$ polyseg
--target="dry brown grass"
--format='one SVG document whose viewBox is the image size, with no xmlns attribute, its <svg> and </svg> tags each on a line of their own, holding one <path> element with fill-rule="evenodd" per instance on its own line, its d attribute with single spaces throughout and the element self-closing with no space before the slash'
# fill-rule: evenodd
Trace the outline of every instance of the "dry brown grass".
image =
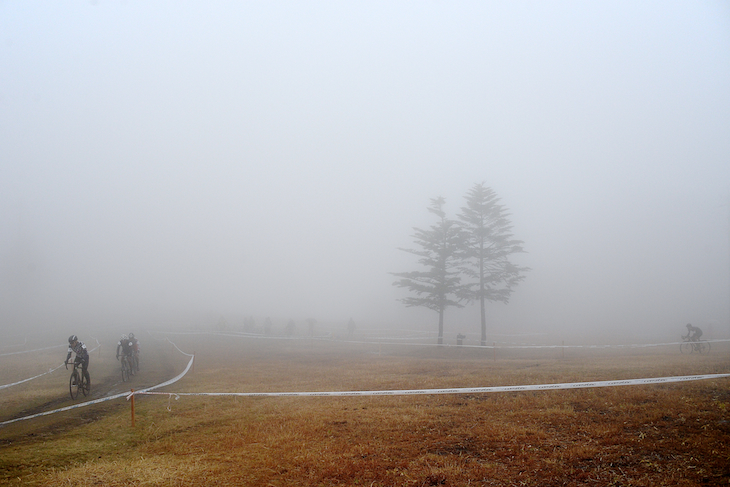
<svg viewBox="0 0 730 487">
<path fill-rule="evenodd" d="M 500 485 L 565 486 L 728 485 L 730 481 L 730 389 L 727 378 L 687 383 L 559 391 L 423 396 L 331 397 L 277 397 L 267 398 L 142 396 L 136 402 L 136 427 L 131 429 L 128 405 L 121 401 L 17 423 L 0 429 L 0 482 L 10 485 L 113 485 L 166 486 L 189 485 L 410 485 Z M 182 392 L 308 391 L 398 389 L 484 386 L 617 379 L 730 371 L 728 348 L 715 347 L 709 356 L 683 356 L 673 349 L 589 351 L 543 352 L 510 354 L 503 350 L 495 362 L 492 352 L 452 348 L 413 349 L 296 341 L 254 341 L 239 339 L 178 337 L 175 341 L 185 350 L 197 350 L 195 372 L 167 389 Z M 163 376 L 173 363 L 181 370 L 185 359 L 161 342 L 148 347 L 143 374 Z M 60 384 L 55 396 L 65 394 L 65 384 Z M 17 413 L 9 407 L 0 420 Z"/>
</svg>

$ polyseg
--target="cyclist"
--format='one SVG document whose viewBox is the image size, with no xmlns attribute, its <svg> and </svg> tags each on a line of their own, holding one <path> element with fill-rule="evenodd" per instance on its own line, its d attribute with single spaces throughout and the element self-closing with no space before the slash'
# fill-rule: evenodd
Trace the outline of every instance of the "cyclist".
<svg viewBox="0 0 730 487">
<path fill-rule="evenodd" d="M 140 351 L 139 340 L 135 337 L 134 333 L 130 332 L 128 336 L 129 340 L 132 344 L 134 363 L 135 370 L 139 372 L 139 360 L 138 356 Z"/>
<path fill-rule="evenodd" d="M 686 338 L 693 342 L 698 342 L 702 334 L 702 330 L 699 328 L 692 325 L 688 323 L 686 326 L 688 331 L 687 330 L 687 335 L 682 336 L 682 338 Z"/>
<path fill-rule="evenodd" d="M 122 335 L 118 343 L 116 351 L 116 357 L 118 361 L 120 358 L 120 348 L 122 352 L 122 356 L 126 357 L 129 361 L 130 367 L 133 363 L 133 344 L 127 335 Z M 132 374 L 135 372 L 132 370 Z"/>
<path fill-rule="evenodd" d="M 86 347 L 84 343 L 79 341 L 77 335 L 71 335 L 68 339 L 69 344 L 68 353 L 64 364 L 67 366 L 73 352 L 75 355 L 74 364 L 82 364 L 82 372 L 88 384 L 90 384 L 90 376 L 88 371 L 89 359 L 89 355 Z"/>
</svg>

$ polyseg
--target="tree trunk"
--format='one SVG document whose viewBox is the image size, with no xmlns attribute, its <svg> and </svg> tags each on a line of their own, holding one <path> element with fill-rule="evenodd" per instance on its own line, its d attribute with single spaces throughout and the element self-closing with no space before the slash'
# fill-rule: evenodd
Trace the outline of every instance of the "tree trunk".
<svg viewBox="0 0 730 487">
<path fill-rule="evenodd" d="M 481 346 L 486 346 L 486 321 L 485 304 L 485 300 L 483 294 L 480 298 L 481 324 Z"/>
<path fill-rule="evenodd" d="M 479 261 L 479 283 L 480 289 L 479 289 L 481 320 L 481 346 L 486 346 L 486 319 L 484 289 L 484 258 L 480 257 Z M 480 256 L 483 256 L 484 254 L 484 244 L 483 239 L 480 243 Z"/>
</svg>

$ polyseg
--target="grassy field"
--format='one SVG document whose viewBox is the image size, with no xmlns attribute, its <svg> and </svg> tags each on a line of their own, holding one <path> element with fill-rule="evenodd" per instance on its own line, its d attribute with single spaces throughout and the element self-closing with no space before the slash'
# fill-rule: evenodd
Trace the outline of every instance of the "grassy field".
<svg viewBox="0 0 730 487">
<path fill-rule="evenodd" d="M 122 399 L 0 426 L 0 481 L 3 485 L 124 486 L 240 485 L 273 486 L 304 485 L 430 486 L 437 485 L 562 486 L 730 485 L 730 378 L 667 384 L 534 392 L 401 396 L 323 397 L 137 396 L 135 403 L 135 427 L 131 426 L 130 404 Z M 215 336 L 169 335 L 182 350 L 196 353 L 194 370 L 165 392 L 255 392 L 408 389 L 497 386 L 720 373 L 730 372 L 730 346 L 716 343 L 709 355 L 681 355 L 676 346 L 638 349 L 584 349 L 484 350 L 454 347 L 401 347 L 307 340 L 268 340 Z M 112 339 L 101 340 L 103 347 L 92 355 L 92 398 L 156 384 L 181 373 L 188 360 L 160 335 L 144 338 L 141 373 L 129 383 L 121 384 Z M 68 395 L 68 373 L 64 368 L 28 383 L 0 390 L 0 421 L 73 404 Z M 63 361 L 65 349 L 0 358 L 0 385 L 31 376 Z"/>
</svg>

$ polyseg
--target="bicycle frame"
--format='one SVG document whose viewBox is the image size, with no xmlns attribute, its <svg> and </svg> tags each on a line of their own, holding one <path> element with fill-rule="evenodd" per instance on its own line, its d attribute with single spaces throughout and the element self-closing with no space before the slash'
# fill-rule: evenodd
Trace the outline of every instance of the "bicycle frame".
<svg viewBox="0 0 730 487">
<path fill-rule="evenodd" d="M 88 382 L 86 377 L 83 372 L 82 362 L 73 362 L 73 369 L 69 381 L 69 390 L 72 400 L 74 400 L 78 397 L 79 389 L 85 397 L 90 393 L 90 385 Z M 68 364 L 66 364 L 66 368 L 68 369 Z"/>
<path fill-rule="evenodd" d="M 693 341 L 689 337 L 683 336 L 682 337 L 683 342 L 680 345 L 680 353 L 692 353 L 696 352 L 700 354 L 708 353 L 710 350 L 710 343 L 704 340 Z"/>
<path fill-rule="evenodd" d="M 120 359 L 121 363 L 121 367 L 122 381 L 124 382 L 129 381 L 133 372 L 132 356 L 122 355 Z"/>
</svg>

